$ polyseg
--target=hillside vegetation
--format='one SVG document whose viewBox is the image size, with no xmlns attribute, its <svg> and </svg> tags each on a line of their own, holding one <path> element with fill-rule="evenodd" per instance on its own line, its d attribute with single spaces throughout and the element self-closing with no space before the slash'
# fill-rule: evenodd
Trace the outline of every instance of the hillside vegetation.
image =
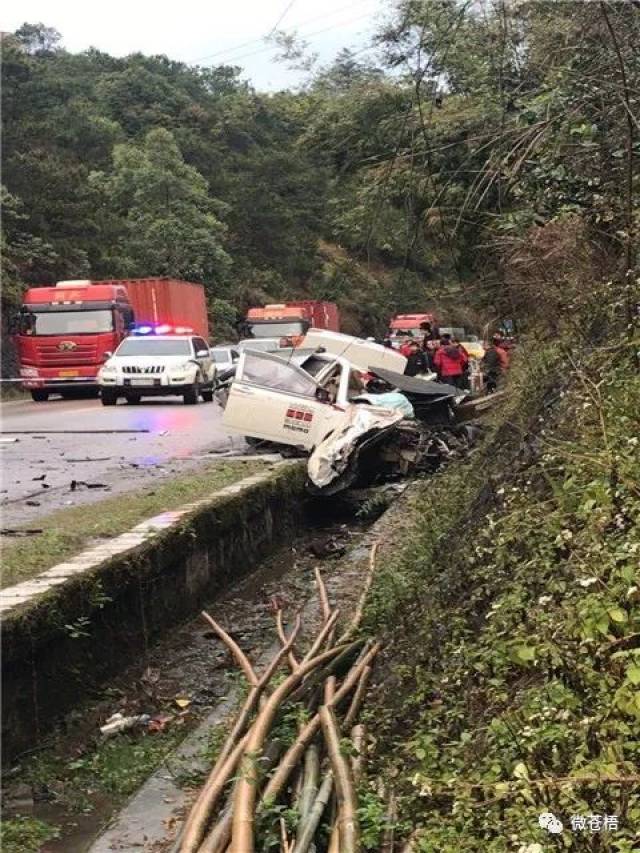
<svg viewBox="0 0 640 853">
<path fill-rule="evenodd" d="M 63 48 L 64 37 L 42 24 L 29 23 L 4 38 L 2 62 L 5 304 L 15 303 L 24 283 L 45 284 L 64 278 L 174 275 L 205 283 L 218 337 L 228 333 L 246 304 L 301 295 L 336 299 L 344 309 L 348 332 L 379 332 L 392 311 L 419 309 L 429 300 L 441 300 L 455 320 L 459 311 L 478 310 L 488 320 L 507 315 L 524 324 L 541 315 L 548 322 L 569 311 L 592 277 L 623 278 L 635 263 L 637 163 L 640 17 L 636 3 L 470 2 L 459 0 L 395 0 L 375 41 L 378 49 L 360 55 L 344 50 L 330 66 L 315 69 L 300 90 L 264 95 L 244 82 L 241 68 L 190 66 L 163 56 L 112 57 L 94 48 L 74 55 Z M 319 249 L 320 238 L 361 265 L 362 274 Z"/>
<path fill-rule="evenodd" d="M 524 351 L 512 382 L 510 401 L 497 416 L 485 443 L 470 460 L 425 484 L 412 498 L 411 518 L 398 554 L 380 568 L 369 609 L 370 628 L 388 635 L 388 671 L 383 672 L 370 722 L 379 746 L 372 777 L 387 780 L 386 792 L 396 798 L 398 836 L 414 836 L 414 851 L 542 853 L 558 849 L 577 851 L 635 851 L 639 842 L 640 609 L 638 570 L 640 555 L 640 381 L 629 365 L 602 363 L 599 354 L 579 361 L 570 375 L 564 369 L 566 353 L 555 344 L 542 351 Z M 387 818 L 374 781 L 365 797 L 377 844 L 381 841 Z M 564 833 L 555 840 L 537 821 L 542 812 L 552 812 L 564 823 Z"/>
</svg>

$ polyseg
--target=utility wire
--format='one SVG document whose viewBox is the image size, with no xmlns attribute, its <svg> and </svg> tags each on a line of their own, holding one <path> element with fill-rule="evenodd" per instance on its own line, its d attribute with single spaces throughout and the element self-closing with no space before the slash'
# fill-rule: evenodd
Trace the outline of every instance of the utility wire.
<svg viewBox="0 0 640 853">
<path fill-rule="evenodd" d="M 294 28 L 302 27 L 333 16 L 347 10 L 355 8 L 371 1 L 372 0 L 356 0 L 356 1 L 329 11 L 315 17 L 301 21 L 293 25 Z M 261 36 L 222 50 L 187 61 L 193 63 L 211 59 L 232 53 L 247 47 L 264 42 L 264 37 Z M 282 14 L 269 34 L 270 35 L 275 31 L 295 1 L 293 0 Z"/>
<path fill-rule="evenodd" d="M 363 19 L 369 18 L 369 14 L 364 14 L 325 28 L 308 33 L 301 33 L 302 37 L 309 38 L 344 27 L 350 24 Z M 254 51 L 238 56 L 232 57 L 229 61 L 234 63 L 259 54 L 271 51 L 276 51 L 281 49 L 281 45 L 267 45 Z"/>
<path fill-rule="evenodd" d="M 290 0 L 284 10 L 279 17 L 274 25 L 265 38 L 270 38 L 274 34 L 281 23 L 294 4 L 296 0 Z"/>
</svg>

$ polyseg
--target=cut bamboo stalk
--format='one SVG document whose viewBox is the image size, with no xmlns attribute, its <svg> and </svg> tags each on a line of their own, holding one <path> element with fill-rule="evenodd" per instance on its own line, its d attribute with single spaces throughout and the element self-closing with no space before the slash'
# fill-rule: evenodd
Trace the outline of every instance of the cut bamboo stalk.
<svg viewBox="0 0 640 853">
<path fill-rule="evenodd" d="M 337 823 L 333 826 L 330 838 L 329 845 L 327 849 L 327 853 L 341 853 L 339 845 L 339 831 Z"/>
<path fill-rule="evenodd" d="M 287 640 L 283 625 L 282 616 L 282 610 L 278 608 L 276 615 L 276 627 L 279 638 L 283 646 L 287 643 Z M 288 653 L 288 660 L 291 671 L 295 671 L 299 665 L 294 653 L 291 649 Z"/>
<path fill-rule="evenodd" d="M 310 659 L 318 653 L 339 616 L 339 609 L 336 609 L 330 616 L 307 653 L 302 660 L 303 663 Z"/>
<path fill-rule="evenodd" d="M 351 734 L 351 738 L 355 752 L 351 759 L 353 777 L 355 785 L 358 785 L 362 777 L 364 766 L 366 759 L 367 746 L 366 739 L 366 727 L 362 724 L 352 727 Z"/>
<path fill-rule="evenodd" d="M 367 686 L 372 670 L 372 666 L 365 666 L 363 670 L 357 686 L 350 706 L 344 720 L 344 726 L 347 730 L 352 726 L 356 719 L 365 696 Z"/>
<path fill-rule="evenodd" d="M 291 773 L 301 759 L 308 745 L 320 729 L 320 719 L 317 713 L 303 728 L 295 741 L 282 758 L 274 774 L 269 781 L 260 799 L 260 807 L 264 806 L 270 800 L 274 801 L 288 780 Z M 363 669 L 375 658 L 381 647 L 381 643 L 376 643 L 359 662 L 351 670 L 333 698 L 332 705 L 337 708 L 350 693 L 357 684 Z"/>
<path fill-rule="evenodd" d="M 358 630 L 364 612 L 364 608 L 369 591 L 373 578 L 376 562 L 376 556 L 379 545 L 376 541 L 372 546 L 370 553 L 368 570 L 363 589 L 353 618 L 350 624 L 338 640 L 338 643 L 346 642 Z"/>
<path fill-rule="evenodd" d="M 337 681 L 335 676 L 331 674 L 327 679 L 324 685 L 324 704 L 330 704 L 333 699 L 335 695 L 336 689 L 336 685 Z"/>
<path fill-rule="evenodd" d="M 314 837 L 332 793 L 333 787 L 333 772 L 328 770 L 318 791 L 309 814 L 299 827 L 297 840 L 292 853 L 307 853 L 313 842 Z"/>
<path fill-rule="evenodd" d="M 215 765 L 208 779 L 190 813 L 184 828 L 180 849 L 181 853 L 195 853 L 206 831 L 206 827 L 213 809 L 239 759 L 241 752 L 236 753 L 235 745 L 245 729 L 259 701 L 263 691 L 272 677 L 280 663 L 292 647 L 294 643 L 301 626 L 301 620 L 298 614 L 292 633 L 286 643 L 273 658 L 258 681 L 251 689 L 235 722 L 233 727 L 222 748 Z M 231 765 L 227 763 L 231 755 L 235 755 L 235 762 Z"/>
<path fill-rule="evenodd" d="M 254 818 L 256 794 L 259 780 L 256 771 L 256 762 L 259 758 L 267 735 L 270 730 L 276 715 L 283 701 L 300 682 L 305 675 L 340 654 L 345 647 L 336 647 L 318 655 L 300 666 L 296 672 L 289 675 L 274 691 L 256 717 L 247 739 L 243 754 L 239 779 L 234 794 L 231 853 L 254 853 Z"/>
<path fill-rule="evenodd" d="M 298 833 L 301 825 L 305 822 L 317 796 L 320 773 L 320 759 L 318 745 L 312 743 L 307 750 L 304 757 L 304 766 L 302 776 L 303 780 L 303 784 L 299 807 L 300 817 L 298 825 Z"/>
<path fill-rule="evenodd" d="M 335 673 L 341 673 L 345 668 L 345 664 L 347 672 L 351 667 L 357 650 L 363 645 L 363 641 L 358 640 L 340 647 L 344 650 L 324 667 L 311 672 L 302 682 L 298 688 L 291 694 L 290 701 L 294 703 L 303 699 L 313 690 L 315 685 L 324 683 L 329 676 Z"/>
<path fill-rule="evenodd" d="M 280 819 L 281 849 L 282 853 L 290 853 L 291 849 L 288 838 L 286 823 L 282 816 Z"/>
<path fill-rule="evenodd" d="M 224 853 L 228 845 L 231 831 L 232 815 L 232 800 L 230 799 L 225 806 L 213 827 L 203 841 L 197 853 Z"/>
<path fill-rule="evenodd" d="M 178 849 L 182 853 L 196 853 L 205 830 L 209 815 L 217 802 L 229 779 L 235 770 L 243 752 L 244 747 L 248 738 L 248 733 L 236 746 L 222 766 L 217 763 L 200 793 L 192 809 L 182 834 L 182 839 Z"/>
<path fill-rule="evenodd" d="M 333 708 L 329 704 L 320 708 L 319 714 L 323 733 L 333 771 L 338 803 L 338 822 L 340 838 L 340 853 L 357 853 L 361 850 L 356 798 L 350 766 L 343 755 L 340 748 L 340 733 Z"/>
<path fill-rule="evenodd" d="M 214 631 L 220 638 L 230 651 L 232 655 L 244 673 L 250 685 L 255 686 L 258 682 L 258 678 L 248 658 L 228 633 L 207 613 L 204 610 L 201 614 Z"/>
</svg>

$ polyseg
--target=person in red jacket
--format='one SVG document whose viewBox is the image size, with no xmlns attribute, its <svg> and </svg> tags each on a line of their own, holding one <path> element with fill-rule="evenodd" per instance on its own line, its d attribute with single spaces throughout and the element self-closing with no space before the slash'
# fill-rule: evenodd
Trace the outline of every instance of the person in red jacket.
<svg viewBox="0 0 640 853">
<path fill-rule="evenodd" d="M 436 351 L 434 357 L 434 365 L 440 381 L 454 386 L 460 388 L 464 387 L 464 381 L 465 373 L 469 360 L 468 355 L 464 349 L 459 343 L 452 340 L 450 335 L 444 335 L 441 341 L 441 345 Z"/>
<path fill-rule="evenodd" d="M 414 342 L 411 337 L 407 336 L 399 348 L 400 353 L 406 358 L 407 358 L 412 354 L 414 347 L 413 348 Z"/>
</svg>

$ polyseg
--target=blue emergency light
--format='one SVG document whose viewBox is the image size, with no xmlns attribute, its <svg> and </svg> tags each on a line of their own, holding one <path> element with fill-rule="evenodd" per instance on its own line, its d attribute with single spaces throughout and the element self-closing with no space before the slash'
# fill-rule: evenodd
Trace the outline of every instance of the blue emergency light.
<svg viewBox="0 0 640 853">
<path fill-rule="evenodd" d="M 152 334 L 163 335 L 174 333 L 175 334 L 193 334 L 193 328 L 185 326 L 174 326 L 167 324 L 161 324 L 156 326 L 148 324 L 142 324 L 144 325 L 134 326 L 131 330 L 132 334 L 137 335 L 148 335 Z"/>
</svg>

